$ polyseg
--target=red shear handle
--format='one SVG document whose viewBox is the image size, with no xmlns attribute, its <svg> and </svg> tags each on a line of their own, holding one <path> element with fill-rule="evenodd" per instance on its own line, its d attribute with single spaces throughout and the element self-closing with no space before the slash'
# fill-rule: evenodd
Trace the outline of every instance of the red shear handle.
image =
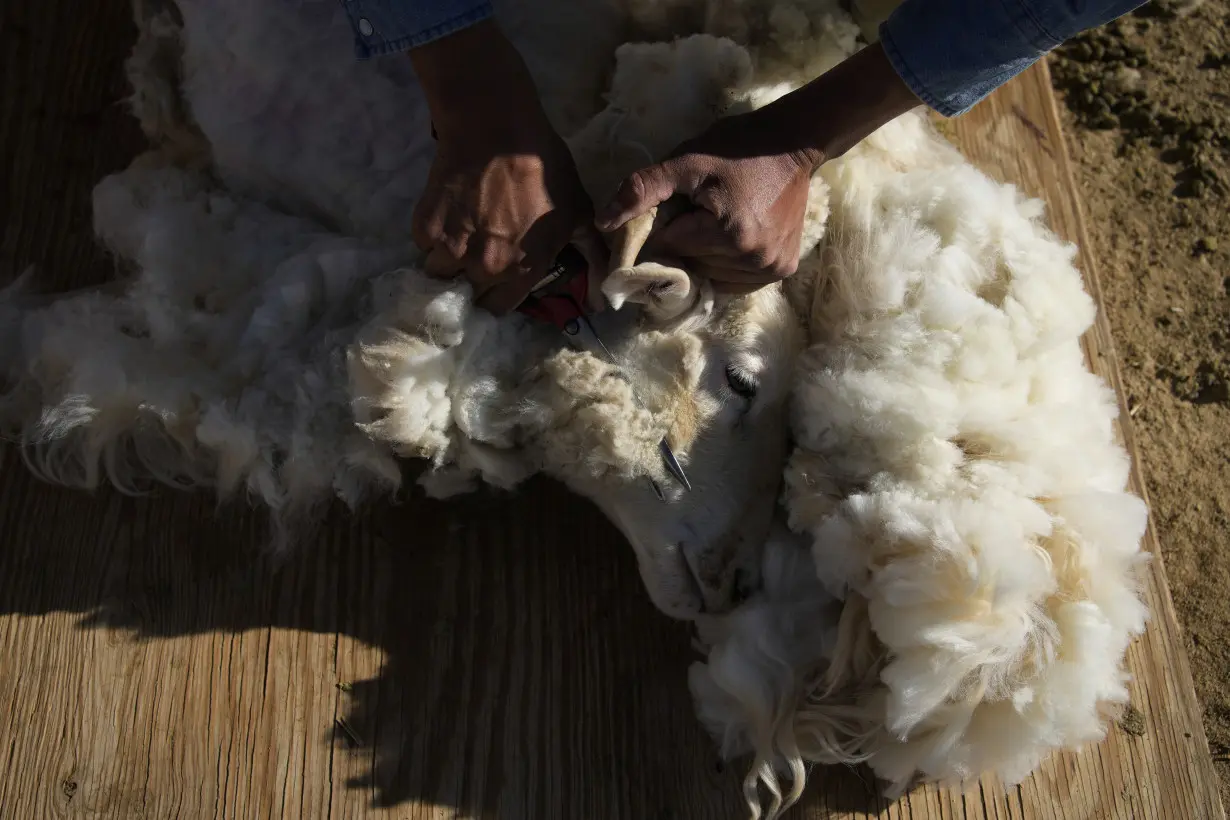
<svg viewBox="0 0 1230 820">
<path fill-rule="evenodd" d="M 551 323 L 562 331 L 584 314 L 587 302 L 589 281 L 587 261 L 577 248 L 569 244 L 561 252 L 552 271 L 556 277 L 540 287 L 526 298 L 516 310 L 537 320 Z"/>
</svg>

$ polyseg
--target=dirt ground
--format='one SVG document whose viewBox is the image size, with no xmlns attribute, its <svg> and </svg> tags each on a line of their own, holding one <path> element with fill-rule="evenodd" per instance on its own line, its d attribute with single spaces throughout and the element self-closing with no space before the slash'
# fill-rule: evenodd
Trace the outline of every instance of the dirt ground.
<svg viewBox="0 0 1230 820">
<path fill-rule="evenodd" d="M 1230 0 L 1155 0 L 1129 16 L 1068 43 L 1049 62 L 1060 97 L 1071 151 L 1078 166 L 1080 191 L 1107 301 L 1107 309 L 1140 444 L 1150 499 L 1173 595 L 1183 627 L 1211 746 L 1222 780 L 1222 798 L 1230 804 L 1230 541 L 1226 531 L 1230 506 L 1230 241 Z"/>
</svg>

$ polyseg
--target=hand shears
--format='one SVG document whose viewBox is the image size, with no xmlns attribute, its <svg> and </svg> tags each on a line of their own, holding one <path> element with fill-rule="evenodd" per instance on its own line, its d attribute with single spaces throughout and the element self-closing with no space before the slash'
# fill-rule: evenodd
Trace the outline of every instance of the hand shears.
<svg viewBox="0 0 1230 820">
<path fill-rule="evenodd" d="M 565 247 L 548 273 L 535 285 L 530 294 L 516 310 L 534 319 L 555 325 L 565 336 L 571 346 L 601 357 L 611 364 L 618 366 L 618 362 L 602 340 L 586 314 L 589 281 L 587 260 L 575 246 L 570 244 Z M 691 490 L 690 482 L 665 437 L 659 444 L 659 452 L 668 471 L 686 490 Z M 659 499 L 665 501 L 665 495 L 657 483 L 650 481 Z"/>
</svg>

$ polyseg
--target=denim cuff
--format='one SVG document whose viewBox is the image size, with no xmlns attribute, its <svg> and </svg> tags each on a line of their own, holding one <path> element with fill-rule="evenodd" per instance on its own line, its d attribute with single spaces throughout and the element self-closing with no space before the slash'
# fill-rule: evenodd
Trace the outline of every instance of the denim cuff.
<svg viewBox="0 0 1230 820">
<path fill-rule="evenodd" d="M 905 0 L 880 27 L 880 40 L 891 65 L 910 89 L 929 107 L 946 117 L 956 116 L 967 111 L 1001 85 L 1029 67 L 1053 45 L 1046 33 L 1034 25 L 1019 0 L 948 0 L 939 4 L 931 0 Z"/>
<path fill-rule="evenodd" d="M 403 52 L 432 42 L 492 17 L 493 13 L 491 2 L 470 0 L 341 0 L 354 31 L 356 56 L 361 60 L 392 53 Z"/>
<path fill-rule="evenodd" d="M 925 104 L 947 118 L 962 114 L 1069 38 L 1114 19 L 1142 5 L 1142 0 L 1089 0 L 1079 3 L 1063 0 L 904 0 L 880 27 L 879 36 L 887 57 L 903 81 Z"/>
</svg>

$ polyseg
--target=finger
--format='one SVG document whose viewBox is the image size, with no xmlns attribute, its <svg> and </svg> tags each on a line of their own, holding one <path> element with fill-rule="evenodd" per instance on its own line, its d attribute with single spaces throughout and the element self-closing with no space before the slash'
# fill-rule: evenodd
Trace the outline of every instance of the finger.
<svg viewBox="0 0 1230 820">
<path fill-rule="evenodd" d="M 464 267 L 467 278 L 477 287 L 485 288 L 492 281 L 502 277 L 523 259 L 524 253 L 514 244 L 500 237 L 486 236 L 481 238 L 471 238 L 464 260 Z"/>
<path fill-rule="evenodd" d="M 760 286 L 780 281 L 789 276 L 791 272 L 783 272 L 771 267 L 758 266 L 752 261 L 745 258 L 733 257 L 704 257 L 687 259 L 686 263 L 691 272 L 707 277 L 715 283 L 727 283 L 733 285 L 748 284 Z"/>
<path fill-rule="evenodd" d="M 657 255 L 686 258 L 734 257 L 740 255 L 733 245 L 728 232 L 715 215 L 706 210 L 694 210 L 683 214 L 652 234 L 646 244 L 644 252 Z"/>
<path fill-rule="evenodd" d="M 547 230 L 544 222 L 522 241 L 522 247 L 526 249 L 521 255 L 520 261 L 506 269 L 501 276 L 488 280 L 482 289 L 476 284 L 474 302 L 495 315 L 500 316 L 515 310 L 529 295 L 532 290 L 555 263 L 562 249 L 571 242 L 579 249 L 589 265 L 595 264 L 587 254 L 601 253 L 596 248 L 605 246 L 602 239 L 592 227 L 577 230 L 571 238 L 559 238 L 549 243 L 544 240 Z"/>
<path fill-rule="evenodd" d="M 685 193 L 679 188 L 674 166 L 657 164 L 636 171 L 623 181 L 612 200 L 595 221 L 596 228 L 605 232 L 614 231 L 630 220 L 643 214 L 655 206 L 664 202 L 676 193 Z"/>
<path fill-rule="evenodd" d="M 477 292 L 473 299 L 474 304 L 497 316 L 503 316 L 515 310 L 529 295 L 532 289 L 542 277 L 541 273 L 521 270 L 492 283 L 481 292 Z"/>
<path fill-rule="evenodd" d="M 420 199 L 416 204 L 412 213 L 411 226 L 411 235 L 414 242 L 420 250 L 429 251 L 435 243 L 435 238 L 442 233 L 442 220 L 436 219 L 425 199 Z"/>
<path fill-rule="evenodd" d="M 411 233 L 413 241 L 423 251 L 429 251 L 444 234 L 444 209 L 441 198 L 438 178 L 440 173 L 438 163 L 433 162 L 424 189 L 414 206 L 411 217 Z"/>
<path fill-rule="evenodd" d="M 464 270 L 463 261 L 455 256 L 446 245 L 435 245 L 429 252 L 424 265 L 424 273 L 430 277 L 441 279 L 452 279 L 462 274 Z"/>
</svg>

